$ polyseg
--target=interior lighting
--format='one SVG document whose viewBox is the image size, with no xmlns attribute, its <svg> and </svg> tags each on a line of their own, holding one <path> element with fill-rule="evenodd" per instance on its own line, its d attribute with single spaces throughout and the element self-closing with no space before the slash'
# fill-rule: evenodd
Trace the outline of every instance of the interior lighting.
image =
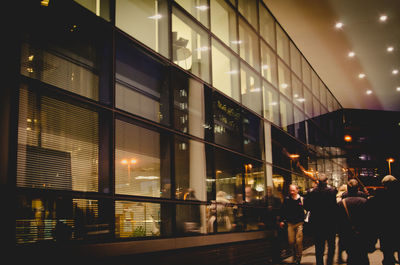
<svg viewBox="0 0 400 265">
<path fill-rule="evenodd" d="M 301 156 L 297 154 L 290 154 L 289 157 L 293 159 L 298 158 Z"/>
<path fill-rule="evenodd" d="M 399 71 L 397 69 L 393 69 L 395 70 L 392 70 L 392 74 L 397 75 Z"/>
<path fill-rule="evenodd" d="M 162 18 L 162 15 L 160 14 L 154 14 L 156 15 L 150 16 L 147 18 L 157 20 Z"/>
<path fill-rule="evenodd" d="M 233 44 L 240 44 L 243 42 L 240 40 L 235 40 L 230 42 Z"/>
<path fill-rule="evenodd" d="M 348 53 L 348 57 L 354 57 L 355 56 L 355 52 L 352 51 Z"/>
<path fill-rule="evenodd" d="M 335 24 L 335 28 L 340 29 L 343 27 L 343 23 L 342 22 L 338 22 Z"/>
<path fill-rule="evenodd" d="M 352 141 L 352 137 L 350 135 L 346 135 L 345 134 L 344 139 L 346 142 L 351 142 Z"/>
<path fill-rule="evenodd" d="M 368 95 L 372 94 L 373 93 L 372 90 L 367 90 L 366 93 Z"/>
<path fill-rule="evenodd" d="M 399 91 L 400 93 L 400 86 L 396 88 L 396 91 Z"/>
<path fill-rule="evenodd" d="M 363 79 L 366 75 L 363 73 L 361 73 L 357 76 L 361 79 Z"/>
<path fill-rule="evenodd" d="M 286 89 L 288 86 L 288 84 L 284 83 L 283 83 L 280 85 L 282 89 Z"/>
<path fill-rule="evenodd" d="M 393 46 L 389 46 L 388 48 L 387 46 L 387 52 L 393 52 L 394 51 L 394 47 Z"/>
<path fill-rule="evenodd" d="M 393 163 L 394 161 L 394 159 L 392 158 L 388 158 L 386 161 L 390 163 Z"/>
<path fill-rule="evenodd" d="M 385 22 L 387 19 L 388 18 L 387 15 L 381 15 L 379 18 L 379 19 L 381 22 Z"/>
<path fill-rule="evenodd" d="M 206 5 L 199 5 L 201 6 L 197 6 L 195 7 L 201 11 L 206 11 L 209 7 Z"/>
<path fill-rule="evenodd" d="M 42 6 L 43 6 L 47 7 L 49 4 L 49 0 L 44 0 L 40 2 Z"/>
</svg>

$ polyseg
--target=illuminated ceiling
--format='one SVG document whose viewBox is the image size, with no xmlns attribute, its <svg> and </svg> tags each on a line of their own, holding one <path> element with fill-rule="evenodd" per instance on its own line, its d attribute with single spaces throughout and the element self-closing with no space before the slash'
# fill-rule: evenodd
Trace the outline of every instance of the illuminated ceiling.
<svg viewBox="0 0 400 265">
<path fill-rule="evenodd" d="M 400 87 L 400 0 L 394 0 L 296 0 L 264 0 L 269 9 L 312 66 L 317 73 L 339 101 L 344 108 L 384 110 L 400 111 Z M 343 27 L 339 29 L 335 28 L 335 24 L 339 21 L 343 23 Z M 387 20 L 383 22 L 379 19 L 382 14 L 387 15 Z M 391 52 L 386 51 L 390 45 L 395 49 Z M 348 54 L 352 51 L 356 54 L 351 59 Z M 360 80 L 359 73 L 364 73 L 365 77 Z"/>
</svg>

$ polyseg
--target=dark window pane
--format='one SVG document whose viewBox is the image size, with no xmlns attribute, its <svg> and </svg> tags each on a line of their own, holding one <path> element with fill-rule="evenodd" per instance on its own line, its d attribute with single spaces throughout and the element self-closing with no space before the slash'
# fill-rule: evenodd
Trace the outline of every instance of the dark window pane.
<svg viewBox="0 0 400 265">
<path fill-rule="evenodd" d="M 191 204 L 176 204 L 176 230 L 178 235 L 193 235 L 208 234 L 208 223 L 206 215 L 206 205 L 203 205 L 196 203 L 196 199 L 189 196 L 187 200 L 195 201 Z"/>
<path fill-rule="evenodd" d="M 239 139 L 241 139 L 242 135 L 241 131 L 242 125 L 241 126 L 242 121 L 239 106 L 218 94 L 219 93 L 214 92 L 213 97 L 214 128 L 214 138 L 215 143 L 231 148 L 238 151 L 242 150 L 242 145 Z"/>
<path fill-rule="evenodd" d="M 115 86 L 116 92 L 116 107 L 126 111 L 163 124 L 169 124 L 169 99 L 168 76 L 168 71 L 166 66 L 142 52 L 137 47 L 132 45 L 127 39 L 117 39 L 116 50 L 116 82 Z"/>
<path fill-rule="evenodd" d="M 243 128 L 244 148 L 244 152 L 249 155 L 253 156 L 260 159 L 263 152 L 263 125 L 261 119 L 247 111 L 243 111 Z"/>
</svg>

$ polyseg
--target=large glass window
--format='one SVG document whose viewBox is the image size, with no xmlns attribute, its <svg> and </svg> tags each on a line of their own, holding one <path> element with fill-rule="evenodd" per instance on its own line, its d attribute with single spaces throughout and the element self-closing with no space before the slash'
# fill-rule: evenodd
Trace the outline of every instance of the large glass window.
<svg viewBox="0 0 400 265">
<path fill-rule="evenodd" d="M 299 108 L 303 109 L 304 105 L 303 91 L 302 87 L 303 88 L 302 82 L 293 74 L 292 75 L 292 79 L 293 97 L 293 101 Z"/>
<path fill-rule="evenodd" d="M 312 80 L 312 91 L 315 96 L 319 99 L 320 94 L 319 92 L 320 88 L 319 90 L 319 85 L 320 81 L 316 73 L 312 70 L 311 72 Z"/>
<path fill-rule="evenodd" d="M 238 3 L 238 7 L 239 11 L 247 20 L 254 28 L 254 29 L 258 30 L 257 11 L 257 0 L 239 0 Z"/>
<path fill-rule="evenodd" d="M 290 65 L 289 43 L 289 39 L 285 32 L 283 30 L 279 25 L 276 25 L 277 51 L 278 55 L 286 62 L 286 64 Z"/>
<path fill-rule="evenodd" d="M 260 159 L 262 155 L 263 151 L 263 124 L 258 116 L 254 115 L 247 111 L 243 111 L 243 127 L 244 153 Z"/>
<path fill-rule="evenodd" d="M 172 21 L 172 43 L 173 59 L 174 63 L 196 75 L 205 81 L 210 83 L 210 56 L 209 37 L 207 33 L 176 8 L 173 8 Z"/>
<path fill-rule="evenodd" d="M 290 51 L 291 67 L 292 71 L 300 78 L 302 78 L 301 58 L 301 55 L 299 51 L 296 47 L 293 42 L 290 42 Z"/>
<path fill-rule="evenodd" d="M 274 49 L 275 49 L 275 22 L 273 18 L 264 6 L 260 3 L 259 7 L 260 9 L 260 34 L 269 45 Z"/>
<path fill-rule="evenodd" d="M 236 28 L 237 30 L 236 14 L 232 8 L 223 0 L 211 0 L 210 2 L 211 10 L 210 8 L 211 16 L 211 31 L 221 40 L 227 45 L 231 47 L 236 53 L 238 49 L 237 42 L 237 33 Z"/>
<path fill-rule="evenodd" d="M 108 21 L 110 21 L 110 0 L 73 0 L 78 3 L 98 16 L 102 17 L 103 18 Z"/>
<path fill-rule="evenodd" d="M 281 60 L 278 60 L 278 77 L 279 87 L 279 91 L 290 99 L 292 98 L 292 94 L 291 83 L 290 77 L 291 73 L 288 67 L 287 68 Z"/>
<path fill-rule="evenodd" d="M 321 82 L 320 83 L 320 99 L 321 103 L 325 108 L 327 105 L 327 89 L 325 85 Z"/>
<path fill-rule="evenodd" d="M 166 66 L 142 52 L 136 47 L 131 44 L 128 40 L 122 39 L 117 39 L 116 46 L 116 72 L 115 99 L 116 107 L 126 111 L 157 122 L 165 124 L 169 124 L 169 99 L 168 74 Z"/>
<path fill-rule="evenodd" d="M 312 117 L 313 111 L 312 99 L 312 95 L 310 91 L 306 88 L 304 87 L 303 91 L 304 95 L 304 102 L 305 106 L 304 109 L 307 116 Z"/>
<path fill-rule="evenodd" d="M 119 194 L 158 197 L 170 197 L 169 159 L 169 145 L 168 136 L 155 131 L 143 128 L 120 120 L 116 120 L 115 139 L 116 148 L 115 153 L 115 192 Z"/>
<path fill-rule="evenodd" d="M 267 82 L 263 82 L 263 94 L 264 92 L 263 99 L 264 97 L 263 104 L 264 104 L 263 109 L 263 114 L 265 118 L 275 124 L 279 124 L 279 106 L 278 91 L 269 84 Z"/>
<path fill-rule="evenodd" d="M 242 151 L 242 142 L 237 140 L 242 138 L 242 122 L 240 110 L 239 106 L 215 92 L 213 94 L 214 137 L 215 143 L 231 148 L 237 151 Z"/>
<path fill-rule="evenodd" d="M 214 38 L 212 41 L 212 74 L 213 86 L 222 92 L 235 100 L 240 101 L 239 86 L 239 63 L 237 58 L 229 50 L 225 48 L 217 41 Z"/>
<path fill-rule="evenodd" d="M 167 0 L 118 0 L 115 4 L 116 15 L 115 22 L 116 26 L 131 36 L 148 46 L 152 49 L 168 58 L 168 52 L 168 9 Z"/>
<path fill-rule="evenodd" d="M 312 89 L 311 72 L 311 68 L 306 60 L 302 56 L 302 73 L 303 83 L 310 89 Z"/>
<path fill-rule="evenodd" d="M 166 205 L 156 203 L 121 201 L 115 201 L 115 234 L 117 238 L 147 237 L 153 237 L 166 236 L 170 235 L 172 230 L 171 223 L 172 216 L 170 215 L 171 209 Z"/>
<path fill-rule="evenodd" d="M 205 132 L 205 122 L 204 89 L 203 84 L 190 77 L 184 73 L 178 70 L 173 70 L 172 83 L 174 94 L 174 124 L 175 128 L 183 132 L 202 138 L 204 138 Z"/>
<path fill-rule="evenodd" d="M 208 16 L 209 12 L 208 14 L 209 9 L 208 2 L 207 0 L 175 0 L 175 1 L 194 17 L 204 25 L 207 27 L 209 26 L 208 21 L 209 23 Z"/>
<path fill-rule="evenodd" d="M 294 136 L 298 139 L 304 143 L 306 142 L 305 122 L 305 118 L 303 113 L 295 107 L 294 110 Z"/>
<path fill-rule="evenodd" d="M 206 209 L 206 205 L 203 205 L 193 202 L 190 204 L 176 204 L 176 231 L 178 235 L 196 235 L 205 234 L 209 231 L 207 229 L 209 226 L 209 222 L 207 219 Z M 188 194 L 187 200 L 196 201 L 196 198 L 192 197 Z"/>
<path fill-rule="evenodd" d="M 292 103 L 282 97 L 280 99 L 280 123 L 283 130 L 288 131 L 288 127 L 293 124 L 293 108 Z"/>
<path fill-rule="evenodd" d="M 99 192 L 99 181 L 99 113 L 45 96 L 37 95 L 25 88 L 21 88 L 20 93 L 18 133 L 17 186 L 33 188 L 67 190 Z"/>
<path fill-rule="evenodd" d="M 261 55 L 262 63 L 261 67 L 262 71 L 262 76 L 272 84 L 277 87 L 277 75 L 276 56 L 274 52 L 263 42 L 261 42 Z"/>
<path fill-rule="evenodd" d="M 206 201 L 207 197 L 206 182 L 206 153 L 204 144 L 196 141 L 181 137 L 175 136 L 175 187 L 176 185 L 175 198 L 183 200 L 194 200 Z"/>
<path fill-rule="evenodd" d="M 258 37 L 254 31 L 241 19 L 239 21 L 239 35 L 240 55 L 243 60 L 244 60 L 255 69 L 259 71 L 260 66 L 259 45 L 259 41 Z"/>
<path fill-rule="evenodd" d="M 243 104 L 257 113 L 262 114 L 262 92 L 260 79 L 258 75 L 248 67 L 242 64 L 241 69 L 241 100 Z"/>
<path fill-rule="evenodd" d="M 313 117 L 316 117 L 320 115 L 320 104 L 318 100 L 314 97 L 313 100 Z"/>
<path fill-rule="evenodd" d="M 327 95 L 327 103 L 328 111 L 331 112 L 333 111 L 333 103 L 334 99 L 331 93 L 328 90 Z"/>
</svg>

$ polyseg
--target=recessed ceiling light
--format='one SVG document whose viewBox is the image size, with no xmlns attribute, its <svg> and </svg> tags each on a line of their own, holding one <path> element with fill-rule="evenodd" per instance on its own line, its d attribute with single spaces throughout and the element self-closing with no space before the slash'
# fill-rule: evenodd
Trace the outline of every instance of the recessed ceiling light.
<svg viewBox="0 0 400 265">
<path fill-rule="evenodd" d="M 340 29 L 343 27 L 343 23 L 342 22 L 338 22 L 335 24 L 335 28 Z"/>
<path fill-rule="evenodd" d="M 361 73 L 357 76 L 361 79 L 363 79 L 366 75 L 363 73 Z"/>
<path fill-rule="evenodd" d="M 387 52 L 391 52 L 394 51 L 394 47 L 393 46 L 389 46 L 388 48 L 387 46 Z"/>
<path fill-rule="evenodd" d="M 387 19 L 388 18 L 387 15 L 381 15 L 379 18 L 379 19 L 381 22 L 385 22 Z"/>
<path fill-rule="evenodd" d="M 396 88 L 396 91 L 399 91 L 400 93 L 400 86 Z"/>
<path fill-rule="evenodd" d="M 354 57 L 355 56 L 355 52 L 352 51 L 348 53 L 348 57 Z"/>
<path fill-rule="evenodd" d="M 368 95 L 372 94 L 372 90 L 367 90 L 366 93 Z"/>
<path fill-rule="evenodd" d="M 396 75 L 397 74 L 400 72 L 396 69 L 394 69 L 393 71 L 392 69 L 392 74 Z"/>
</svg>

